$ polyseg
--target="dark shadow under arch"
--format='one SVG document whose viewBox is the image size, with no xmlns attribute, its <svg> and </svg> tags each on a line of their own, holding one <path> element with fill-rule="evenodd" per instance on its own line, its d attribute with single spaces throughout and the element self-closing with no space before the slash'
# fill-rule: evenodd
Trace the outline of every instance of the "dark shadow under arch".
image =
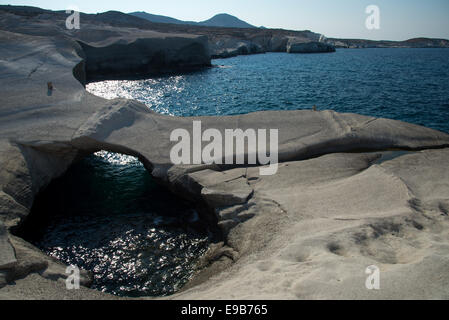
<svg viewBox="0 0 449 320">
<path fill-rule="evenodd" d="M 157 184 L 137 158 L 111 152 L 101 151 L 87 157 L 71 166 L 63 176 L 55 179 L 36 196 L 31 212 L 14 233 L 35 245 L 49 255 L 66 264 L 74 264 L 93 273 L 93 288 L 123 296 L 158 296 L 172 294 L 181 288 L 194 274 L 196 260 L 207 250 L 211 237 L 208 227 L 200 218 L 192 204 L 178 197 L 162 186 Z"/>
</svg>

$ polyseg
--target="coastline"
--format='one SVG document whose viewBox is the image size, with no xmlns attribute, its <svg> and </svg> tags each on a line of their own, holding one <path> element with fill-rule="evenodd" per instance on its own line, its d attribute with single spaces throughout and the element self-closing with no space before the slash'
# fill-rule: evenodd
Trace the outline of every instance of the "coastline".
<svg viewBox="0 0 449 320">
<path fill-rule="evenodd" d="M 201 217 L 217 227 L 223 235 L 223 241 L 216 244 L 203 259 L 204 271 L 189 285 L 169 299 L 254 298 L 262 299 L 283 298 L 287 299 L 372 297 L 381 299 L 401 296 L 405 291 L 413 298 L 447 298 L 447 285 L 435 284 L 433 290 L 422 294 L 417 288 L 433 279 L 430 270 L 446 268 L 449 254 L 435 239 L 447 242 L 448 187 L 444 183 L 449 177 L 445 164 L 449 151 L 449 135 L 438 131 L 398 121 L 335 112 L 306 110 L 257 112 L 238 116 L 180 118 L 156 114 L 139 102 L 123 99 L 106 100 L 89 94 L 83 86 L 92 73 L 100 72 L 105 78 L 119 74 L 140 57 L 136 52 L 125 66 L 114 68 L 114 50 L 108 50 L 111 56 L 95 53 L 95 65 L 105 63 L 104 71 L 88 68 L 91 53 L 65 35 L 41 36 L 49 30 L 33 30 L 40 35 L 26 35 L 19 32 L 0 31 L 3 45 L 0 51 L 6 62 L 2 63 L 0 125 L 1 171 L 0 194 L 1 222 L 8 231 L 0 239 L 0 297 L 16 296 L 22 298 L 115 298 L 84 288 L 80 292 L 66 291 L 64 266 L 42 254 L 39 250 L 10 233 L 29 213 L 35 196 L 53 179 L 61 175 L 80 157 L 102 149 L 136 156 L 156 179 L 177 194 L 199 204 Z M 205 126 L 223 131 L 238 124 L 241 128 L 280 127 L 279 154 L 280 174 L 264 178 L 258 174 L 258 167 L 215 165 L 176 166 L 171 164 L 169 157 L 170 143 L 169 134 L 175 127 L 191 130 L 192 120 L 201 120 Z M 150 43 L 158 42 L 163 48 L 179 50 L 182 54 L 171 56 L 162 66 L 209 66 L 210 61 L 204 36 L 185 36 L 181 46 L 168 35 L 144 33 Z M 381 264 L 387 277 L 400 279 L 403 273 L 413 274 L 421 279 L 417 284 L 403 283 L 372 296 L 353 284 L 364 278 L 364 266 L 374 262 Z M 119 32 L 112 37 L 92 42 L 106 49 L 122 43 L 133 44 L 137 37 Z M 373 163 L 388 149 L 421 151 L 378 164 Z M 333 272 L 338 272 L 343 286 L 326 287 Z M 397 245 L 399 255 L 382 249 L 382 245 Z M 48 288 L 48 296 L 36 295 L 38 284 Z M 235 202 L 242 190 L 249 193 L 243 204 Z M 246 286 L 266 288 L 261 292 L 249 292 Z M 48 96 L 46 84 L 51 80 L 55 89 Z M 211 195 L 221 197 L 219 206 L 210 201 Z M 413 235 L 419 238 L 418 244 L 410 244 L 408 238 Z M 342 287 L 347 290 L 347 296 L 339 295 Z M 416 165 L 422 170 L 415 174 Z M 238 284 L 245 278 L 249 283 Z M 15 280 L 17 287 L 8 285 Z M 112 27 L 107 32 L 118 32 Z"/>
</svg>

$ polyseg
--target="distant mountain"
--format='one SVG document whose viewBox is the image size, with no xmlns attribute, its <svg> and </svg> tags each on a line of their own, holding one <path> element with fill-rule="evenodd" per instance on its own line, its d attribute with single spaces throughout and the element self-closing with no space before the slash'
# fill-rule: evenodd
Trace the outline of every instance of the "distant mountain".
<svg viewBox="0 0 449 320">
<path fill-rule="evenodd" d="M 198 22 L 184 21 L 173 18 L 167 16 L 150 14 L 145 12 L 133 12 L 128 14 L 141 18 L 142 18 L 155 23 L 161 23 L 182 24 L 190 24 L 194 25 Z"/>
<path fill-rule="evenodd" d="M 256 28 L 256 27 L 245 22 L 241 20 L 234 16 L 227 14 L 218 14 L 216 15 L 210 19 L 202 22 L 197 23 L 203 26 L 224 27 L 235 28 Z"/>
<path fill-rule="evenodd" d="M 160 23 L 183 24 L 187 25 L 208 26 L 216 27 L 237 28 L 257 28 L 241 20 L 234 16 L 227 14 L 218 14 L 208 20 L 200 22 L 184 21 L 169 17 L 166 16 L 150 14 L 145 12 L 133 12 L 128 14 L 141 18 L 142 18 L 155 23 Z"/>
</svg>

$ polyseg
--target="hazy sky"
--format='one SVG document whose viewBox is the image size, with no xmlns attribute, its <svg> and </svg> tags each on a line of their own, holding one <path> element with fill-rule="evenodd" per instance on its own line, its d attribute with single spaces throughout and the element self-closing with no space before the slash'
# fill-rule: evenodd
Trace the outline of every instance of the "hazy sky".
<svg viewBox="0 0 449 320">
<path fill-rule="evenodd" d="M 329 37 L 398 40 L 403 40 L 415 37 L 449 38 L 449 0 L 319 0 L 177 0 L 98 0 L 56 0 L 26 1 L 0 0 L 1 4 L 27 5 L 56 10 L 62 10 L 72 5 L 77 6 L 82 12 L 93 13 L 115 10 L 124 12 L 141 11 L 168 16 L 183 20 L 201 21 L 208 19 L 218 13 L 228 13 L 234 15 L 247 22 L 256 26 L 260 26 L 298 30 L 308 29 L 325 35 Z M 366 15 L 365 8 L 369 5 L 377 5 L 380 9 L 380 30 L 368 30 L 365 26 Z"/>
</svg>

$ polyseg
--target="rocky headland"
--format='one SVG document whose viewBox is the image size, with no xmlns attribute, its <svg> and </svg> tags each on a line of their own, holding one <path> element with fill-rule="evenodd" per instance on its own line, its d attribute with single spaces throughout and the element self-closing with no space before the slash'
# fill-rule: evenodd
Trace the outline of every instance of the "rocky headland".
<svg viewBox="0 0 449 320">
<path fill-rule="evenodd" d="M 180 292 L 168 299 L 435 299 L 449 299 L 449 134 L 404 122 L 351 114 L 308 110 L 260 112 L 237 116 L 215 117 L 173 117 L 155 113 L 139 102 L 123 99 L 106 100 L 88 93 L 83 86 L 87 79 L 127 77 L 144 67 L 144 73 L 182 71 L 210 65 L 210 55 L 207 38 L 203 35 L 168 33 L 133 26 L 131 22 L 92 16 L 82 16 L 83 28 L 71 32 L 62 26 L 66 15 L 62 13 L 13 12 L 0 8 L 0 155 L 0 299 L 117 299 L 84 286 L 79 290 L 66 290 L 64 266 L 14 234 L 15 228 L 27 218 L 37 194 L 81 158 L 96 151 L 105 150 L 137 156 L 156 180 L 180 196 L 197 203 L 201 217 L 220 231 L 223 240 L 213 244 L 199 263 L 197 276 Z M 279 128 L 279 171 L 273 176 L 260 176 L 258 166 L 234 165 L 173 165 L 170 160 L 170 133 L 175 127 L 192 131 L 192 120 L 201 120 L 204 129 L 215 128 L 223 132 L 227 128 Z M 365 269 L 371 265 L 379 266 L 381 274 L 381 290 L 367 290 Z M 87 286 L 90 279 L 84 272 L 81 283 Z"/>
<path fill-rule="evenodd" d="M 403 41 L 379 41 L 359 39 L 338 39 L 330 38 L 325 41 L 331 45 L 337 48 L 350 48 L 354 49 L 361 48 L 449 48 L 449 40 L 445 39 L 416 38 L 410 39 Z"/>
</svg>

